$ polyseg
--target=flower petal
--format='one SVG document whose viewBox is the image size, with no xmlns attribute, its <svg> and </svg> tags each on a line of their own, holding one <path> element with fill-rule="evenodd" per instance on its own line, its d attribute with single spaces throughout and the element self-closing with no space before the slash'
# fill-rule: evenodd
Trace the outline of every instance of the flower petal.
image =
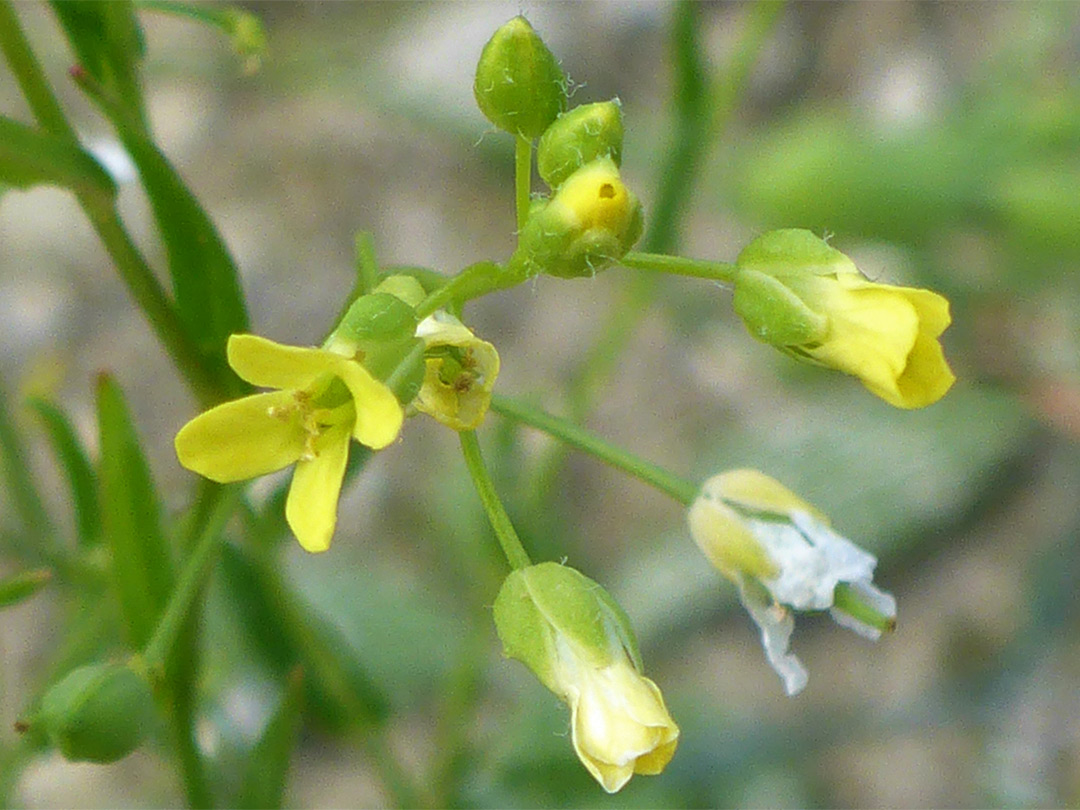
<svg viewBox="0 0 1080 810">
<path fill-rule="evenodd" d="M 184 467 L 220 483 L 227 483 L 257 477 L 282 468 L 296 461 L 303 452 L 307 435 L 303 427 L 294 394 L 289 390 L 253 395 L 219 405 L 191 420 L 178 433 L 174 442 L 179 461 Z"/>
<path fill-rule="evenodd" d="M 346 425 L 328 427 L 314 442 L 314 458 L 300 460 L 296 466 L 286 504 L 286 520 L 304 550 L 315 553 L 324 551 L 329 547 L 336 523 L 338 500 L 348 455 L 349 433 Z"/>
<path fill-rule="evenodd" d="M 755 584 L 744 579 L 739 582 L 740 600 L 760 629 L 762 643 L 768 662 L 781 678 L 788 696 L 794 696 L 804 689 L 808 681 L 808 673 L 798 658 L 789 651 L 790 639 L 794 629 L 794 618 L 791 610 L 771 601 L 766 592 Z"/>
<path fill-rule="evenodd" d="M 299 389 L 310 385 L 318 376 L 327 372 L 332 362 L 340 357 L 322 349 L 283 345 L 259 336 L 250 334 L 235 334 L 229 337 L 227 352 L 229 364 L 242 379 L 256 386 L 283 389 Z"/>
<path fill-rule="evenodd" d="M 378 380 L 357 362 L 330 354 L 327 367 L 342 380 L 351 392 L 356 407 L 356 419 L 352 429 L 352 437 L 362 444 L 376 450 L 384 448 L 396 439 L 404 419 L 403 408 L 388 386 Z"/>
<path fill-rule="evenodd" d="M 903 373 L 896 381 L 898 396 L 895 401 L 885 398 L 894 406 L 911 409 L 924 407 L 941 399 L 950 388 L 956 379 L 945 358 L 942 346 L 932 335 L 920 334 L 909 356 L 907 365 Z"/>
</svg>

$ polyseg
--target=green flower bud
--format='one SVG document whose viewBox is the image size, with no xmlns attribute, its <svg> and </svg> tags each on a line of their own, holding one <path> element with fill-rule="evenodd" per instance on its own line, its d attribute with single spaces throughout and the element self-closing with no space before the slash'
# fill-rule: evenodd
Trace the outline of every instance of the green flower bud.
<svg viewBox="0 0 1080 810">
<path fill-rule="evenodd" d="M 580 167 L 598 158 L 610 157 L 617 167 L 621 165 L 621 154 L 624 134 L 620 101 L 614 100 L 579 106 L 560 116 L 549 126 L 540 139 L 537 152 L 538 173 L 550 187 L 557 188 Z"/>
<path fill-rule="evenodd" d="M 411 336 L 415 331 L 418 322 L 413 307 L 391 292 L 375 292 L 358 298 L 351 306 L 335 331 L 334 339 L 358 344 L 389 341 L 405 336 Z"/>
<path fill-rule="evenodd" d="M 392 275 L 384 278 L 374 289 L 372 293 L 390 293 L 414 308 L 421 303 L 426 296 L 423 286 L 415 277 L 408 275 Z"/>
<path fill-rule="evenodd" d="M 543 272 L 563 278 L 590 276 L 623 256 L 639 238 L 643 229 L 643 217 L 640 204 L 635 195 L 622 183 L 617 167 L 611 158 L 600 158 L 575 171 L 543 207 L 533 211 L 520 236 L 518 254 L 513 261 L 525 263 L 525 276 Z"/>
<path fill-rule="evenodd" d="M 538 138 L 566 107 L 566 80 L 555 58 L 526 19 L 519 15 L 499 28 L 485 46 L 479 59 L 474 85 L 474 94 L 479 108 L 496 127 L 512 134 Z"/>
<path fill-rule="evenodd" d="M 132 752 L 139 744 L 153 720 L 155 708 L 150 686 L 146 679 L 126 664 L 93 664 L 74 669 L 46 692 L 42 700 L 39 719 L 50 740 L 67 760 L 109 763 L 118 760 Z"/>
</svg>

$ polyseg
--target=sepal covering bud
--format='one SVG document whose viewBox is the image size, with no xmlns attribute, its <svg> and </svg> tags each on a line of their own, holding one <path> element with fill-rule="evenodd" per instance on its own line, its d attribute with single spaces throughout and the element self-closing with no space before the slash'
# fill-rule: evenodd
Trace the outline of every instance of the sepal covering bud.
<svg viewBox="0 0 1080 810">
<path fill-rule="evenodd" d="M 803 690 L 809 677 L 799 659 L 788 651 L 794 627 L 794 611 L 829 610 L 835 622 L 873 640 L 895 626 L 896 599 L 872 585 L 876 558 L 831 530 L 826 519 L 818 511 L 771 478 L 755 470 L 741 469 L 723 473 L 708 479 L 688 512 L 688 521 L 693 538 L 709 560 L 739 588 L 740 599 L 761 631 L 762 643 L 771 667 L 780 675 L 790 696 Z M 843 601 L 838 598 L 838 588 L 846 588 Z"/>
<path fill-rule="evenodd" d="M 533 210 L 520 236 L 517 260 L 526 263 L 526 275 L 545 273 L 562 278 L 589 277 L 625 255 L 642 234 L 643 214 L 638 198 L 622 183 L 618 168 L 610 157 L 597 159 L 575 171 L 544 206 Z"/>
<path fill-rule="evenodd" d="M 67 760 L 109 763 L 125 757 L 139 745 L 153 721 L 155 709 L 151 688 L 146 678 L 127 664 L 99 663 L 79 667 L 71 671 L 44 694 L 38 719 L 50 740 Z"/>
<path fill-rule="evenodd" d="M 737 258 L 738 271 L 735 278 L 734 307 L 752 335 L 795 358 L 832 368 L 858 377 L 867 389 L 888 403 L 901 408 L 920 408 L 938 401 L 955 381 L 938 338 L 951 322 L 948 300 L 932 291 L 879 284 L 865 278 L 850 259 L 807 230 L 787 229 L 768 232 L 748 245 Z"/>
<path fill-rule="evenodd" d="M 550 562 L 513 571 L 506 579 L 494 604 L 495 622 L 507 656 L 523 661 L 549 689 L 570 706 L 572 742 L 579 759 L 609 794 L 618 791 L 635 773 L 653 775 L 660 773 L 674 754 L 680 732 L 667 710 L 657 685 L 642 675 L 637 646 L 625 613 L 598 584 L 567 567 Z"/>
<path fill-rule="evenodd" d="M 539 174 L 552 189 L 557 188 L 580 167 L 598 158 L 610 157 L 616 166 L 620 166 L 624 132 L 620 101 L 614 100 L 578 106 L 558 117 L 547 129 L 541 137 L 537 148 L 537 165 Z"/>
<path fill-rule="evenodd" d="M 474 84 L 474 95 L 481 111 L 499 129 L 531 139 L 539 137 L 566 107 L 566 79 L 556 59 L 524 16 L 517 16 L 499 28 L 484 47 L 478 63 Z"/>
</svg>

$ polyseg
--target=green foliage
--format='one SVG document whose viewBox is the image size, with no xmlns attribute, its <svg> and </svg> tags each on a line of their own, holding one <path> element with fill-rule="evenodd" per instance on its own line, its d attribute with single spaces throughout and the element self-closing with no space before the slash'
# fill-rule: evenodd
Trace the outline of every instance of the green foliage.
<svg viewBox="0 0 1080 810">
<path fill-rule="evenodd" d="M 0 115 L 0 190 L 4 186 L 25 189 L 38 185 L 55 185 L 82 193 L 110 198 L 116 195 L 115 184 L 94 158 L 67 139 L 24 125 Z"/>
</svg>

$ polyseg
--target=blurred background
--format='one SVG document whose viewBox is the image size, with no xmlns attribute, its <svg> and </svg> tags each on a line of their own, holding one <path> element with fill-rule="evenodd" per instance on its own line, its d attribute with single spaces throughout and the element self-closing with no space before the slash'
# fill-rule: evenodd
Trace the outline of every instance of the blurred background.
<svg viewBox="0 0 1080 810">
<path fill-rule="evenodd" d="M 188 21 L 147 13 L 145 83 L 151 121 L 161 144 L 215 220 L 241 269 L 255 332 L 285 343 L 315 344 L 352 286 L 354 233 L 373 231 L 380 261 L 454 272 L 477 259 L 508 257 L 514 243 L 512 143 L 489 126 L 472 102 L 472 75 L 481 47 L 497 26 L 523 11 L 578 85 L 572 104 L 620 97 L 625 117 L 624 177 L 650 213 L 664 204 L 664 176 L 689 139 L 701 148 L 679 178 L 671 228 L 651 231 L 652 248 L 726 261 L 766 228 L 805 227 L 826 234 L 874 280 L 935 288 L 953 301 L 953 322 L 943 341 L 959 382 L 943 401 L 918 413 L 892 410 L 850 378 L 798 365 L 746 335 L 722 286 L 689 279 L 643 280 L 620 268 L 588 280 L 541 279 L 470 305 L 469 322 L 501 351 L 500 393 L 526 397 L 696 481 L 729 467 L 756 466 L 829 513 L 836 529 L 879 555 L 877 582 L 899 599 L 899 631 L 874 646 L 819 617 L 800 617 L 792 647 L 811 671 L 807 691 L 790 700 L 763 658 L 754 626 L 690 540 L 682 508 L 659 493 L 492 414 L 479 434 L 505 500 L 534 559 L 563 559 L 606 586 L 634 620 L 649 675 L 660 684 L 682 732 L 678 753 L 662 777 L 636 777 L 617 797 L 604 795 L 573 756 L 565 708 L 519 664 L 502 659 L 489 612 L 504 567 L 451 433 L 423 417 L 411 420 L 399 443 L 374 457 L 344 494 L 334 547 L 318 557 L 284 545 L 286 581 L 339 634 L 343 650 L 392 700 L 384 743 L 306 725 L 291 769 L 290 806 L 392 806 L 383 760 L 389 754 L 417 779 L 435 778 L 442 804 L 481 807 L 1077 806 L 1080 792 L 1080 284 L 1080 6 L 1067 3 L 790 3 L 772 21 L 754 4 L 498 3 L 249 3 L 265 24 L 270 52 L 252 76 L 221 35 Z M 172 437 L 195 409 L 71 196 L 56 189 L 0 196 L 0 374 L 11 397 L 46 391 L 67 405 L 88 442 L 94 439 L 93 375 L 112 370 L 127 392 L 159 486 L 174 510 L 184 507 L 192 482 L 172 453 Z M 260 616 L 218 575 L 206 608 L 207 706 L 199 740 L 222 774 L 252 745 L 282 687 L 242 630 Z M 20 807 L 173 806 L 182 800 L 175 773 L 151 745 L 114 766 L 81 766 L 43 755 L 12 774 L 11 802 Z M 49 591 L 1 616 L 0 751 L 14 747 L 12 727 L 43 675 L 64 604 Z M 19 4 L 16 9 L 87 144 L 110 150 L 113 136 L 64 76 L 72 60 L 45 6 Z M 158 267 L 162 262 L 147 201 L 134 182 L 120 192 L 126 222 Z M 23 420 L 41 476 L 63 492 L 35 422 Z M 0 67 L 0 110 L 30 120 L 13 80 Z M 686 100 L 687 75 L 705 79 L 696 102 Z"/>
</svg>

